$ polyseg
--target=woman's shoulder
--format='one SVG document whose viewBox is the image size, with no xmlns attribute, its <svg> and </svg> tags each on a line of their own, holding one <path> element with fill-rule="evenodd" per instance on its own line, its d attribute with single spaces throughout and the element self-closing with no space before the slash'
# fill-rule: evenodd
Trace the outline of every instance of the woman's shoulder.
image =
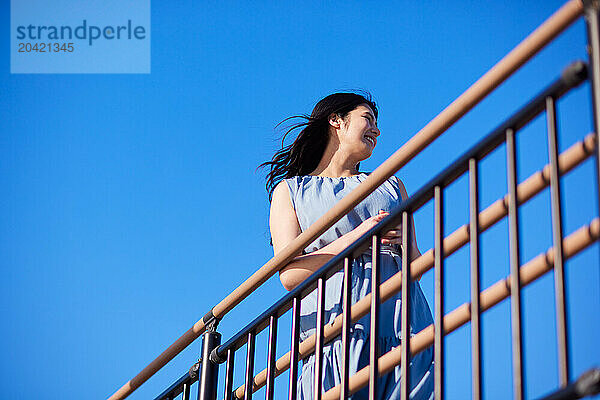
<svg viewBox="0 0 600 400">
<path fill-rule="evenodd" d="M 297 189 L 297 188 L 302 186 L 303 176 L 294 176 L 292 177 L 284 178 L 279 182 L 278 186 L 284 186 L 288 188 L 288 189 L 291 193 L 295 193 Z"/>
<path fill-rule="evenodd" d="M 295 177 L 283 178 L 275 185 L 273 192 L 273 196 L 274 200 L 277 196 L 277 201 L 281 201 L 284 199 L 290 199 L 293 207 L 295 208 L 296 203 L 295 199 L 299 189 L 303 186 L 302 181 L 303 177 L 299 176 L 293 176 Z"/>
</svg>

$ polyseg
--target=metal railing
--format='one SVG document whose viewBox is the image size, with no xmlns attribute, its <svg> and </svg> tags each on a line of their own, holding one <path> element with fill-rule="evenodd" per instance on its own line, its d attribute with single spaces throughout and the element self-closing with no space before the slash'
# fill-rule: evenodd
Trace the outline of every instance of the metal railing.
<svg viewBox="0 0 600 400">
<path fill-rule="evenodd" d="M 596 218 L 567 237 L 563 237 L 559 178 L 593 155 L 596 159 L 596 186 L 600 205 L 598 124 L 600 120 L 600 6 L 598 1 L 570 0 L 371 174 L 355 189 L 218 304 L 143 370 L 111 396 L 110 400 L 124 399 L 204 332 L 202 359 L 156 399 L 172 399 L 181 394 L 183 399 L 189 399 L 191 385 L 198 380 L 198 399 L 216 400 L 218 365 L 226 362 L 224 399 L 251 399 L 254 392 L 266 385 L 266 399 L 274 399 L 274 379 L 289 368 L 289 399 L 295 399 L 299 360 L 315 354 L 314 399 L 333 399 L 346 398 L 368 384 L 370 398 L 375 398 L 378 377 L 400 364 L 403 375 L 401 379 L 402 399 L 409 399 L 409 364 L 411 357 L 433 345 L 435 394 L 436 400 L 444 397 L 443 367 L 443 337 L 470 321 L 472 333 L 473 398 L 481 398 L 480 314 L 510 296 L 513 357 L 514 398 L 523 399 L 521 304 L 520 289 L 551 270 L 555 271 L 560 388 L 567 394 L 569 371 L 565 299 L 564 262 L 600 238 L 600 220 Z M 565 70 L 561 77 L 403 203 L 386 218 L 223 344 L 216 328 L 219 320 L 392 175 L 420 152 L 585 12 L 588 30 L 589 70 L 591 81 L 594 123 L 594 132 L 558 155 L 555 102 L 565 93 L 587 79 L 588 67 L 582 62 L 574 63 Z M 410 282 L 434 267 L 435 302 L 434 323 L 411 337 L 408 329 L 402 329 L 401 345 L 385 354 L 379 354 L 377 346 L 377 325 L 379 305 L 400 291 L 402 298 L 401 327 L 409 326 L 410 314 L 409 300 Z M 551 194 L 553 247 L 523 265 L 519 265 L 518 208 L 549 185 Z M 505 217 L 509 220 L 510 276 L 484 290 L 480 290 L 479 235 Z M 520 129 L 545 110 L 547 120 L 549 164 L 522 182 L 517 182 L 515 137 Z M 471 301 L 443 316 L 443 260 L 467 243 L 470 244 L 471 276 Z M 504 142 L 507 150 L 508 194 L 481 212 L 478 208 L 478 163 Z M 445 188 L 466 173 L 469 178 L 470 222 L 444 237 L 443 197 Z M 435 247 L 411 261 L 409 217 L 432 199 L 434 204 Z M 349 377 L 348 361 L 349 332 L 352 323 L 371 313 L 370 364 Z M 380 239 L 385 232 L 401 223 L 403 228 L 402 271 L 383 282 L 379 283 Z M 341 335 L 343 351 L 342 383 L 322 394 L 321 383 L 323 346 Z M 351 306 L 350 296 L 351 261 L 370 247 L 372 252 L 371 293 Z M 332 324 L 324 324 L 324 298 L 327 279 L 341 269 L 344 275 L 342 314 L 337 316 Z M 315 289 L 317 293 L 317 329 L 313 335 L 300 342 L 300 301 Z M 277 360 L 276 347 L 278 319 L 291 309 L 292 318 L 290 351 Z M 254 375 L 255 337 L 268 327 L 269 331 L 267 368 Z M 247 347 L 244 385 L 234 389 L 233 379 L 236 350 Z"/>
<path fill-rule="evenodd" d="M 317 356 L 324 345 L 341 334 L 346 352 L 348 328 L 351 324 L 370 312 L 377 314 L 376 306 L 404 288 L 409 288 L 409 279 L 414 279 L 433 267 L 436 273 L 436 329 L 431 326 L 415 336 L 403 338 L 403 343 L 419 343 L 397 349 L 379 358 L 379 372 L 385 373 L 400 360 L 410 361 L 408 356 L 416 354 L 431 345 L 433 338 L 440 343 L 443 336 L 479 315 L 475 311 L 471 316 L 470 305 L 464 305 L 442 318 L 439 304 L 443 296 L 441 271 L 443 259 L 467 243 L 471 244 L 474 286 L 478 285 L 478 236 L 506 216 L 516 218 L 516 207 L 523 204 L 549 185 L 555 192 L 558 188 L 553 176 L 566 173 L 595 153 L 596 134 L 590 135 L 564 152 L 559 159 L 552 157 L 552 163 L 517 186 L 516 181 L 514 138 L 516 132 L 567 91 L 581 83 L 586 77 L 585 64 L 575 63 L 566 70 L 561 78 L 551 85 L 512 117 L 502 124 L 462 157 L 428 183 L 375 227 L 329 262 L 225 343 L 214 350 L 212 359 L 217 362 L 232 361 L 236 350 L 249 343 L 252 350 L 255 336 L 269 325 L 270 343 L 274 343 L 274 322 L 291 308 L 293 317 L 292 350 L 275 362 L 269 357 L 266 369 L 234 391 L 235 399 L 249 398 L 250 381 L 254 392 L 269 382 L 269 376 L 277 376 L 289 367 L 294 368 L 298 361 L 313 354 Z M 322 297 L 326 280 L 344 266 L 344 282 L 348 282 L 350 261 L 371 245 L 374 260 L 378 259 L 378 240 L 384 232 L 401 223 L 404 228 L 409 216 L 433 198 L 435 205 L 436 247 L 408 264 L 408 252 L 403 253 L 403 265 L 409 266 L 379 286 L 374 284 L 371 293 L 355 303 L 350 312 L 345 312 L 325 327 L 322 318 Z M 509 194 L 481 212 L 477 211 L 477 165 L 482 159 L 505 141 L 514 143 L 508 146 L 509 182 L 514 187 Z M 443 239 L 442 229 L 442 190 L 468 171 L 470 179 L 471 221 Z M 557 258 L 553 247 L 548 252 L 548 260 L 544 255 L 520 267 L 521 280 L 511 264 L 511 276 L 472 298 L 475 302 L 480 301 L 480 311 L 486 310 L 514 292 L 509 289 L 527 284 L 550 270 Z M 317 303 L 317 333 L 297 344 L 298 308 L 300 300 L 316 289 L 319 296 Z M 565 239 L 564 246 L 577 246 L 566 255 L 571 257 L 598 239 L 599 220 L 594 220 L 589 227 L 588 237 L 579 231 Z M 348 380 L 347 394 L 353 392 L 367 383 L 375 382 L 378 374 L 377 368 L 366 367 Z M 511 236 L 512 256 L 518 249 L 518 239 L 512 231 Z M 438 377 L 443 367 L 440 350 L 435 361 Z M 338 398 L 341 387 L 326 393 L 323 398 Z M 290 387 L 294 387 L 298 370 L 290 370 Z M 517 341 L 514 348 L 515 361 L 520 363 L 520 346 Z M 549 123 L 549 137 L 556 139 L 555 124 Z M 403 306 L 403 327 L 408 321 L 408 306 Z M 548 108 L 548 122 L 555 120 L 553 108 Z M 409 230 L 404 230 L 404 248 L 407 248 Z M 560 198 L 553 198 L 553 210 L 557 207 Z M 377 261 L 373 261 L 372 271 L 377 275 Z M 564 287 L 563 274 L 557 274 L 557 278 Z M 346 284 L 344 300 L 347 307 L 348 288 Z M 252 370 L 252 365 L 246 365 L 247 378 Z M 229 392 L 230 388 L 226 387 L 225 399 L 231 398 Z M 479 331 L 474 334 L 474 343 L 479 341 Z M 403 296 L 409 296 L 409 290 L 402 290 Z M 348 376 L 346 365 L 342 376 Z M 480 377 L 473 379 L 479 386 Z M 555 220 L 555 226 L 560 226 L 560 220 Z M 517 389 L 521 388 L 517 374 Z M 403 305 L 409 304 L 405 297 Z M 474 365 L 481 364 L 478 358 Z M 561 352 L 567 352 L 562 345 Z M 513 283 L 517 276 L 517 286 Z"/>
</svg>

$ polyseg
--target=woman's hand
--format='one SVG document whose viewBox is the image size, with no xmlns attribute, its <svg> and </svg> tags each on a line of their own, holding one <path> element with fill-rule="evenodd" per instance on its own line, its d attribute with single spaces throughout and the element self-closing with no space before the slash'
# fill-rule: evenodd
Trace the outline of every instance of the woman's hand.
<svg viewBox="0 0 600 400">
<path fill-rule="evenodd" d="M 352 230 L 348 236 L 350 236 L 347 245 L 349 245 L 353 242 L 358 239 L 376 225 L 382 220 L 390 214 L 380 209 L 379 214 L 378 214 L 367 219 L 362 222 L 359 226 Z"/>
<path fill-rule="evenodd" d="M 402 245 L 402 225 L 400 225 L 395 228 L 388 231 L 384 234 L 381 240 L 382 245 L 383 244 L 390 245 Z M 380 209 L 380 213 L 383 213 L 385 211 L 381 210 Z"/>
<path fill-rule="evenodd" d="M 395 229 L 389 231 L 382 237 L 381 242 L 382 244 L 391 245 L 402 245 L 402 231 L 400 230 Z"/>
<path fill-rule="evenodd" d="M 380 210 L 378 214 L 369 218 L 364 221 L 357 227 L 352 231 L 350 236 L 352 236 L 347 239 L 350 239 L 348 245 L 359 238 L 367 232 L 386 217 L 390 214 L 384 210 Z M 401 229 L 393 229 L 388 231 L 382 236 L 381 241 L 382 244 L 402 244 L 402 233 Z"/>
<path fill-rule="evenodd" d="M 390 214 L 384 210 L 380 210 L 378 215 L 369 218 L 348 234 L 348 236 L 352 235 L 352 241 L 357 239 Z M 381 243 L 385 245 L 402 245 L 402 224 L 386 232 L 381 239 Z M 413 237 L 411 255 L 411 261 L 420 256 L 421 254 L 414 240 L 414 227 L 412 233 Z M 418 282 L 421 278 L 421 276 L 419 276 L 414 279 Z"/>
</svg>

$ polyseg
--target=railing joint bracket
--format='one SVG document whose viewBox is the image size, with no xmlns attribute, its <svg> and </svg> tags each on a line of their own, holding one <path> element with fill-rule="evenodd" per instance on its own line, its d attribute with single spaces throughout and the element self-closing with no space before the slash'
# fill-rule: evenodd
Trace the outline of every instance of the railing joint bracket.
<svg viewBox="0 0 600 400">
<path fill-rule="evenodd" d="M 207 313 L 206 313 L 202 319 L 206 328 L 206 331 L 211 332 L 216 332 L 216 330 L 220 320 L 214 315 L 212 309 Z"/>
<path fill-rule="evenodd" d="M 199 373 L 200 367 L 201 362 L 202 364 L 202 360 L 201 358 L 189 368 L 189 376 L 192 380 L 197 378 Z"/>
<path fill-rule="evenodd" d="M 219 354 L 219 350 L 221 346 L 216 346 L 218 347 L 214 348 L 210 354 L 210 358 L 209 356 L 210 361 L 216 364 L 221 364 L 228 360 L 226 360 L 226 358 L 221 357 Z"/>
</svg>

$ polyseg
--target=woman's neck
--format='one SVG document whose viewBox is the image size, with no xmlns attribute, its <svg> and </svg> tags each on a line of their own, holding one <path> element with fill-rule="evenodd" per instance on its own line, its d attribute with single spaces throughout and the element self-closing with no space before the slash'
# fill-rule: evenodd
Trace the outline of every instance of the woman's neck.
<svg viewBox="0 0 600 400">
<path fill-rule="evenodd" d="M 356 175 L 360 174 L 359 173 L 356 167 L 360 160 L 356 160 L 340 147 L 340 143 L 335 136 L 331 136 L 319 163 L 316 169 L 309 174 L 311 175 L 333 177 L 346 177 Z"/>
<path fill-rule="evenodd" d="M 325 154 L 318 166 L 310 175 L 333 177 L 346 177 L 360 174 L 356 167 L 357 162 L 346 159 L 341 159 L 339 152 L 338 152 L 328 157 Z"/>
</svg>

